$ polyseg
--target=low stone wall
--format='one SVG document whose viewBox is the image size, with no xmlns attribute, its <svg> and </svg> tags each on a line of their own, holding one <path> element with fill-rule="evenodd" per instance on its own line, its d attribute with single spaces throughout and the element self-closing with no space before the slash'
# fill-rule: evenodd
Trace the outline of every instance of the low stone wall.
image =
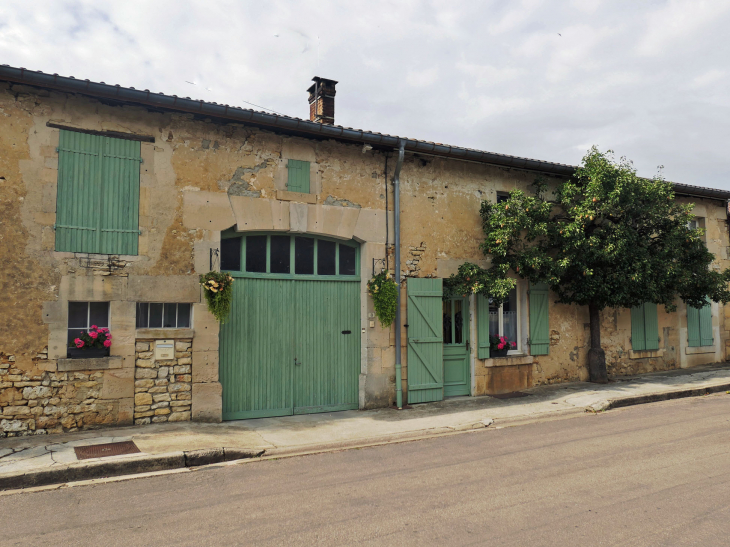
<svg viewBox="0 0 730 547">
<path fill-rule="evenodd" d="M 175 345 L 175 359 L 156 361 L 154 357 L 154 340 L 136 340 L 136 351 L 134 414 L 134 423 L 138 425 L 163 422 L 186 421 L 191 420 L 192 390 L 192 340 L 176 340 Z"/>
<path fill-rule="evenodd" d="M 88 371 L 58 372 L 38 370 L 26 372 L 15 367 L 13 356 L 0 354 L 0 438 L 29 435 L 68 432 L 105 425 L 131 423 L 131 404 L 128 409 L 124 399 L 105 399 L 105 371 Z"/>
</svg>

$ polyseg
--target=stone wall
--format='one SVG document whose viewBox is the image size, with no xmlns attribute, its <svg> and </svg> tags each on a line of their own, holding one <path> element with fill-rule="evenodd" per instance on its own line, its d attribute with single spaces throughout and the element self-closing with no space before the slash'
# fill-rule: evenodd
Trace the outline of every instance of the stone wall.
<svg viewBox="0 0 730 547">
<path fill-rule="evenodd" d="M 135 386 L 134 409 L 134 423 L 138 425 L 164 422 L 187 421 L 191 420 L 192 390 L 192 340 L 176 340 L 175 345 L 175 359 L 158 361 L 154 359 L 154 340 L 137 340 L 136 347 Z"/>
<path fill-rule="evenodd" d="M 36 368 L 31 371 L 18 369 L 15 365 L 15 356 L 0 354 L 0 438 L 29 435 L 71 432 L 84 428 L 93 428 L 106 425 L 131 423 L 131 398 L 124 398 L 113 388 L 114 380 L 109 378 L 112 371 L 83 371 L 53 372 Z"/>
</svg>

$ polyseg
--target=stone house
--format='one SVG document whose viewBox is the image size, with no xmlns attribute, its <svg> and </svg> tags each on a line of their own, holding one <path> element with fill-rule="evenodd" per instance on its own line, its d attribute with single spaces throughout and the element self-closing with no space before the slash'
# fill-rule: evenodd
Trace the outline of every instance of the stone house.
<svg viewBox="0 0 730 547">
<path fill-rule="evenodd" d="M 556 303 L 547 292 L 520 282 L 508 301 L 497 309 L 484 299 L 441 299 L 442 282 L 465 261 L 482 262 L 479 205 L 515 188 L 527 188 L 538 173 L 554 182 L 572 174 L 574 167 L 334 126 L 335 81 L 316 78 L 309 89 L 310 121 L 11 67 L 0 66 L 0 240 L 3 295 L 0 312 L 0 436 L 51 433 L 104 425 L 193 420 L 210 421 L 385 406 L 396 400 L 396 361 L 402 361 L 400 384 L 405 402 L 513 391 L 540 384 L 587 379 L 588 310 Z M 716 303 L 700 311 L 680 306 L 671 314 L 650 306 L 637 310 L 606 310 L 603 315 L 603 338 L 610 374 L 617 375 L 692 366 L 724 360 L 730 324 Z M 676 184 L 678 199 L 692 202 L 719 268 L 728 266 L 727 191 Z M 365 285 L 374 272 L 396 268 L 397 253 L 403 278 L 400 331 L 380 327 Z M 198 274 L 223 269 L 235 278 L 229 321 L 219 326 L 201 298 Z M 107 357 L 68 359 L 69 342 L 93 324 L 110 329 L 114 340 Z M 506 357 L 490 356 L 484 341 L 490 332 L 508 335 L 517 345 Z"/>
</svg>

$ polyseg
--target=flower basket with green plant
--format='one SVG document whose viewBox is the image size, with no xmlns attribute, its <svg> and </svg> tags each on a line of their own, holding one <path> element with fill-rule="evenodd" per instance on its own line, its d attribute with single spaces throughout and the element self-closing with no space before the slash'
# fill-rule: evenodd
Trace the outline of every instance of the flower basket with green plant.
<svg viewBox="0 0 730 547">
<path fill-rule="evenodd" d="M 490 356 L 495 357 L 506 356 L 508 351 L 517 347 L 516 342 L 512 342 L 508 340 L 505 336 L 499 336 L 489 335 L 490 347 Z"/>
<path fill-rule="evenodd" d="M 398 287 L 395 281 L 391 276 L 389 272 L 385 271 L 374 276 L 367 284 L 368 291 L 373 300 L 376 315 L 382 327 L 387 328 L 391 326 L 395 319 L 398 293 Z"/>
<path fill-rule="evenodd" d="M 205 274 L 200 274 L 200 283 L 202 287 L 208 310 L 214 315 L 219 322 L 224 323 L 229 313 L 232 299 L 232 290 L 233 279 L 230 274 L 212 271 Z"/>
<path fill-rule="evenodd" d="M 101 328 L 96 325 L 92 325 L 88 331 L 80 334 L 69 346 L 68 355 L 71 358 L 88 358 L 108 356 L 112 342 L 112 336 L 108 328 L 103 327 Z"/>
</svg>

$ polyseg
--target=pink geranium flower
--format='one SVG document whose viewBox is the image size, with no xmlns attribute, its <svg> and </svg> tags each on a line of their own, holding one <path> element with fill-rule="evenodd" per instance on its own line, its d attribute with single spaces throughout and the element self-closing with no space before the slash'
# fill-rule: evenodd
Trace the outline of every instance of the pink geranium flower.
<svg viewBox="0 0 730 547">
<path fill-rule="evenodd" d="M 96 325 L 92 325 L 91 328 L 91 330 L 98 330 L 98 327 Z"/>
<path fill-rule="evenodd" d="M 77 337 L 74 341 L 75 344 L 77 348 L 82 348 L 84 345 L 84 341 L 78 338 Z"/>
<path fill-rule="evenodd" d="M 94 331 L 90 331 L 88 334 L 92 339 L 96 339 L 98 336 L 98 332 Z"/>
<path fill-rule="evenodd" d="M 103 343 L 104 347 L 108 348 L 110 347 L 112 343 L 111 340 L 105 340 Z"/>
<path fill-rule="evenodd" d="M 100 327 L 99 332 L 104 333 L 109 333 L 109 329 L 107 328 L 101 328 Z"/>
</svg>

